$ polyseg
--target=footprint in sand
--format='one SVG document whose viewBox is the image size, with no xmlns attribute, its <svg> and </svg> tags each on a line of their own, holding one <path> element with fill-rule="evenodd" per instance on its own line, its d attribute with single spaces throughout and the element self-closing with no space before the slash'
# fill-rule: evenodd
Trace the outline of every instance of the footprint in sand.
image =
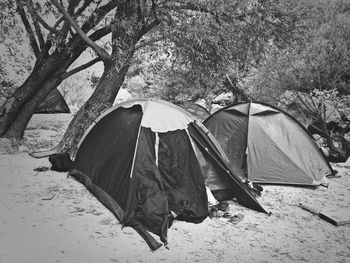
<svg viewBox="0 0 350 263">
<path fill-rule="evenodd" d="M 99 216 L 104 213 L 100 212 L 97 211 L 93 213 L 93 215 L 98 216 Z"/>
<path fill-rule="evenodd" d="M 85 211 L 87 209 L 80 207 L 69 207 L 68 210 L 70 214 L 80 213 Z"/>
<path fill-rule="evenodd" d="M 129 227 L 126 227 L 122 229 L 123 234 L 132 235 L 136 234 L 135 233 L 135 230 L 133 228 Z"/>
<path fill-rule="evenodd" d="M 113 219 L 111 218 L 106 218 L 104 219 L 100 221 L 99 220 L 99 224 L 104 225 L 108 225 L 112 223 Z"/>
<path fill-rule="evenodd" d="M 95 214 L 96 210 L 97 209 L 91 208 L 90 208 L 86 210 L 85 213 L 94 214 Z"/>
<path fill-rule="evenodd" d="M 81 207 L 75 207 L 76 212 L 83 212 L 87 209 Z"/>
<path fill-rule="evenodd" d="M 81 200 L 77 199 L 76 199 L 72 202 L 75 204 L 77 204 L 81 203 Z"/>
</svg>

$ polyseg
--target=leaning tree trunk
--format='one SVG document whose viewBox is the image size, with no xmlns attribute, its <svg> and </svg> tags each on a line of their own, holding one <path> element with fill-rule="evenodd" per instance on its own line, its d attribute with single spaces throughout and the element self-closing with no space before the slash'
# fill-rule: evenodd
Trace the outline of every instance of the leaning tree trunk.
<svg viewBox="0 0 350 263">
<path fill-rule="evenodd" d="M 19 139 L 23 137 L 24 133 L 29 121 L 34 113 L 38 104 L 44 100 L 54 89 L 58 87 L 62 80 L 62 73 L 58 72 L 45 82 L 41 85 L 41 89 L 35 93 L 27 103 L 25 103 L 16 116 L 15 120 L 10 124 L 6 131 L 2 137 Z"/>
<path fill-rule="evenodd" d="M 56 51 L 50 55 L 47 54 L 39 59 L 36 63 L 30 75 L 26 80 L 0 108 L 0 137 L 14 138 L 18 139 L 22 137 L 27 124 L 34 112 L 36 106 L 45 99 L 49 93 L 59 86 L 66 71 L 81 54 L 86 48 L 88 45 L 77 36 L 71 39 L 69 43 L 65 47 L 65 49 Z M 109 28 L 103 28 L 96 31 L 91 35 L 91 40 L 96 41 L 110 32 Z"/>
<path fill-rule="evenodd" d="M 14 93 L 0 108 L 0 136 L 10 137 L 12 133 L 15 138 L 20 138 L 13 130 L 7 135 L 8 128 L 15 123 L 18 115 L 21 111 L 23 112 L 23 107 L 41 88 L 47 79 L 47 78 L 53 76 L 57 69 L 61 66 L 62 62 L 59 58 L 59 56 L 54 55 L 45 61 L 39 60 L 36 64 L 31 74 L 26 80 Z"/>
<path fill-rule="evenodd" d="M 125 76 L 130 65 L 129 61 L 118 71 L 114 63 L 110 66 L 106 67 L 99 83 L 99 84 L 89 99 L 80 109 L 76 114 L 70 123 L 66 132 L 63 137 L 63 138 L 56 148 L 58 152 L 67 151 L 72 156 L 74 156 L 79 142 L 84 133 L 96 118 L 105 110 L 111 107 L 118 92 L 125 79 Z"/>
<path fill-rule="evenodd" d="M 120 8 L 118 7 L 115 15 L 117 20 L 125 19 L 126 20 L 131 19 L 130 23 L 133 25 L 133 31 L 131 35 L 130 28 L 124 26 L 123 23 L 116 23 L 112 30 L 112 53 L 108 61 L 105 61 L 105 69 L 100 81 L 96 89 L 88 100 L 77 113 L 69 124 L 68 128 L 61 141 L 56 148 L 57 152 L 67 151 L 72 157 L 76 153 L 78 144 L 84 133 L 92 123 L 102 112 L 111 107 L 124 81 L 127 72 L 130 66 L 135 50 L 136 44 L 141 38 L 144 35 L 161 22 L 157 19 L 146 26 L 142 19 L 137 23 L 133 20 L 135 14 L 138 14 L 138 8 L 133 1 L 120 2 Z"/>
</svg>

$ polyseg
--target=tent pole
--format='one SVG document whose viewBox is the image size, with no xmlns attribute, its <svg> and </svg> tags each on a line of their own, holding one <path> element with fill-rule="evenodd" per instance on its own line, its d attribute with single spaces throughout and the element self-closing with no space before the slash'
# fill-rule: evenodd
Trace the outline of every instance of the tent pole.
<svg viewBox="0 0 350 263">
<path fill-rule="evenodd" d="M 249 182 L 248 173 L 248 145 L 249 129 L 250 117 L 251 105 L 252 101 L 250 98 L 249 102 L 247 116 L 248 119 L 247 124 L 247 128 L 245 144 L 245 152 L 243 156 L 242 164 L 241 166 L 243 170 L 244 168 L 244 178 L 245 182 Z"/>
</svg>

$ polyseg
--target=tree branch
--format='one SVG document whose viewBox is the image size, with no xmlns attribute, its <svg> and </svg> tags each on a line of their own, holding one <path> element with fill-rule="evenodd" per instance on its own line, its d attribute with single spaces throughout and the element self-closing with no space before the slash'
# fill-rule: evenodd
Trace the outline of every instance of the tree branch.
<svg viewBox="0 0 350 263">
<path fill-rule="evenodd" d="M 73 28 L 74 28 L 77 33 L 83 40 L 86 43 L 92 48 L 101 59 L 104 62 L 108 62 L 110 59 L 108 52 L 98 45 L 88 37 L 74 20 L 69 14 L 63 7 L 63 6 L 59 4 L 57 0 L 51 0 L 52 4 L 54 4 Z"/>
<path fill-rule="evenodd" d="M 57 28 L 59 24 L 63 21 L 64 21 L 64 17 L 63 16 L 59 18 L 54 25 L 53 28 Z"/>
<path fill-rule="evenodd" d="M 119 4 L 124 1 L 120 0 L 113 0 L 115 1 L 110 1 L 106 4 L 95 10 L 85 23 L 83 24 L 81 28 L 83 32 L 87 33 L 92 27 L 100 22 L 106 15 L 108 13 L 113 9 Z"/>
<path fill-rule="evenodd" d="M 70 15 L 73 16 L 74 14 L 74 10 L 78 5 L 80 2 L 80 0 L 71 0 L 67 3 L 69 3 L 67 10 Z M 86 1 L 88 0 L 83 1 L 85 2 L 84 5 L 87 2 L 91 3 L 92 0 Z"/>
<path fill-rule="evenodd" d="M 157 19 L 156 19 L 150 23 L 151 24 L 145 25 L 143 26 L 140 31 L 137 37 L 136 42 L 140 40 L 141 38 L 155 27 L 160 24 L 161 21 Z"/>
<path fill-rule="evenodd" d="M 42 32 L 40 28 L 40 26 L 37 20 L 33 17 L 32 16 L 34 27 L 35 27 L 35 31 L 39 41 L 40 48 L 42 49 L 44 47 L 45 43 L 45 42 Z"/>
<path fill-rule="evenodd" d="M 101 28 L 92 33 L 88 36 L 92 41 L 95 41 L 109 34 L 110 32 L 111 34 L 111 27 L 107 26 L 102 28 Z"/>
<path fill-rule="evenodd" d="M 26 30 L 27 31 L 30 42 L 30 44 L 33 50 L 35 56 L 38 57 L 40 52 L 33 30 L 27 17 L 24 9 L 22 5 L 21 0 L 16 0 L 17 6 L 17 11 L 19 14 Z"/>
<path fill-rule="evenodd" d="M 101 59 L 102 58 L 98 57 L 92 60 L 87 63 L 77 67 L 70 71 L 65 73 L 62 77 L 62 79 L 65 79 L 87 68 L 88 68 L 96 63 L 101 61 Z"/>
<path fill-rule="evenodd" d="M 82 47 L 85 49 L 87 44 L 81 39 L 79 35 L 75 34 L 66 44 L 67 49 L 71 49 L 73 50 L 77 48 Z M 111 28 L 108 26 L 101 28 L 92 33 L 88 36 L 92 41 L 96 41 L 109 34 L 110 32 L 111 34 Z M 77 59 L 77 57 L 75 58 L 71 57 L 70 59 Z"/>
<path fill-rule="evenodd" d="M 227 73 L 225 73 L 226 78 L 233 89 L 237 88 L 236 87 L 231 80 L 231 79 Z"/>
<path fill-rule="evenodd" d="M 163 40 L 166 39 L 166 36 L 161 36 L 163 37 L 159 37 L 148 41 L 145 41 L 141 43 L 135 47 L 135 50 L 138 50 L 143 48 L 149 45 Z"/>
<path fill-rule="evenodd" d="M 48 30 L 48 31 L 58 35 L 59 36 L 63 35 L 61 31 L 56 29 L 57 28 L 52 27 L 46 23 L 46 22 L 36 11 L 31 4 L 27 4 L 29 5 L 27 6 L 29 11 L 42 26 Z"/>
<path fill-rule="evenodd" d="M 76 17 L 82 14 L 83 11 L 90 5 L 93 0 L 85 0 L 83 5 L 78 9 L 76 13 L 72 13 L 73 16 Z"/>
<path fill-rule="evenodd" d="M 82 30 L 86 33 L 92 29 L 93 27 L 93 22 L 98 23 L 104 18 L 106 14 L 116 7 L 117 3 L 117 1 L 112 1 L 105 4 L 107 5 L 102 6 L 95 10 L 94 11 L 90 16 L 88 20 L 81 26 Z M 110 26 L 106 26 L 100 30 L 100 29 L 96 31 L 88 37 L 94 41 L 95 41 L 106 35 L 111 32 Z M 83 9 L 85 8 L 81 7 L 75 14 L 75 16 L 81 15 L 79 14 L 84 11 Z M 72 33 L 73 37 L 74 33 Z M 106 32 L 105 34 L 103 33 Z"/>
<path fill-rule="evenodd" d="M 80 2 L 80 0 L 71 0 L 68 2 L 68 6 L 67 11 L 73 18 L 74 16 L 74 10 L 78 5 Z M 65 37 L 68 33 L 70 28 L 69 22 L 66 19 L 62 27 L 62 31 Z M 85 4 L 88 1 L 84 1 Z M 90 2 L 93 0 L 89 0 Z"/>
<path fill-rule="evenodd" d="M 183 3 L 185 4 L 178 4 L 174 6 L 166 6 L 167 9 L 174 10 L 174 11 L 185 10 L 195 11 L 207 13 L 214 15 L 216 15 L 216 13 L 211 10 L 210 10 L 206 7 L 199 4 L 187 3 Z"/>
<path fill-rule="evenodd" d="M 33 4 L 32 0 L 30 0 L 29 2 L 28 0 L 27 6 L 32 18 L 35 30 L 37 36 L 39 41 L 40 49 L 42 49 L 45 45 L 45 41 L 39 24 L 38 21 L 35 16 L 32 12 L 31 10 L 34 10 L 33 5 Z"/>
</svg>

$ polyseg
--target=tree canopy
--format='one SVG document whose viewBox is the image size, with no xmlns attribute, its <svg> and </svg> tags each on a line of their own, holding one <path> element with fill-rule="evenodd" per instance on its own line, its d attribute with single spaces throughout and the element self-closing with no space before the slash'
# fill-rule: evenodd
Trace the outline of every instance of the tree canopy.
<svg viewBox="0 0 350 263">
<path fill-rule="evenodd" d="M 349 73 L 350 61 L 350 1 L 346 0 L 328 1 L 316 0 L 318 1 L 301 1 L 304 5 L 304 11 L 300 13 L 298 23 L 302 31 L 295 31 L 295 35 L 294 40 L 286 50 L 273 49 L 267 58 L 261 65 L 258 72 L 255 76 L 250 84 L 255 88 L 256 96 L 267 94 L 271 94 L 272 89 L 277 96 L 287 90 L 310 92 L 315 89 L 323 91 L 336 89 L 340 95 L 345 94 L 350 94 L 350 77 Z"/>
<path fill-rule="evenodd" d="M 266 101 L 275 101 L 286 91 L 309 92 L 313 90 L 336 90 L 340 95 L 349 93 L 349 0 L 328 1 L 324 0 L 282 0 L 278 1 L 266 0 L 233 1 L 229 0 L 196 0 L 176 1 L 140 0 L 125 1 L 119 0 L 78 0 L 66 1 L 6 0 L 1 3 L 0 22 L 2 26 L 0 30 L 1 44 L 7 47 L 5 56 L 0 62 L 0 77 L 13 93 L 0 109 L 0 136 L 20 138 L 36 104 L 42 100 L 65 79 L 99 61 L 103 61 L 104 71 L 90 97 L 72 122 L 68 130 L 75 129 L 79 122 L 85 120 L 86 124 L 79 126 L 83 132 L 89 121 L 112 104 L 121 86 L 138 95 L 158 97 L 177 103 L 205 98 L 208 102 L 218 94 L 227 91 Z M 25 78 L 18 85 L 6 77 L 6 65 L 12 55 Z M 73 68 L 74 63 L 88 47 L 93 52 L 91 61 Z M 21 45 L 30 46 L 28 55 L 12 51 L 21 50 Z"/>
<path fill-rule="evenodd" d="M 282 5 L 271 1 L 214 1 L 202 1 L 200 6 L 194 1 L 187 1 L 186 4 L 180 4 L 164 7 L 168 14 L 161 25 L 147 39 L 160 39 L 157 43 L 150 47 L 145 47 L 136 54 L 137 64 L 131 68 L 129 76 L 133 81 L 139 78 L 139 85 L 143 85 L 143 91 L 152 96 L 157 95 L 165 99 L 175 102 L 186 100 L 193 101 L 199 98 L 207 98 L 227 89 L 223 82 L 228 78 L 234 82 L 246 77 L 252 67 L 256 66 L 263 57 L 267 48 L 272 44 L 280 46 L 285 46 L 295 26 L 294 13 L 281 9 Z M 135 90 L 130 84 L 130 89 Z"/>
</svg>

